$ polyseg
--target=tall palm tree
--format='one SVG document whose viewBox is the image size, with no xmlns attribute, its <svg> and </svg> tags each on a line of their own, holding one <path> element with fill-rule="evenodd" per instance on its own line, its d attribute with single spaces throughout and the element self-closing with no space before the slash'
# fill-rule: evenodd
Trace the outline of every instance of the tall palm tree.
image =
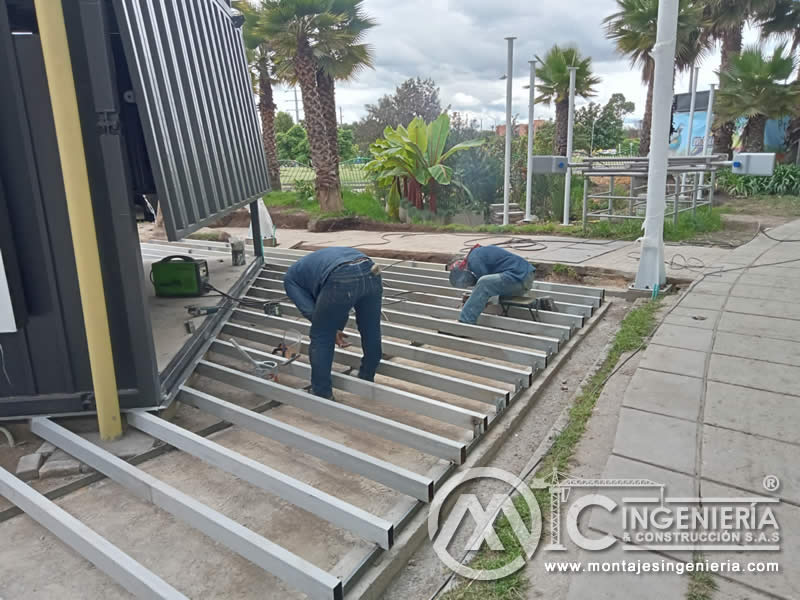
<svg viewBox="0 0 800 600">
<path fill-rule="evenodd" d="M 772 35 L 784 39 L 788 38 L 791 44 L 792 53 L 796 54 L 800 48 L 800 2 L 793 0 L 776 0 L 773 6 L 761 9 L 757 15 L 757 19 L 761 25 L 762 40 Z M 800 141 L 800 114 L 790 121 L 786 134 L 786 144 L 789 149 L 795 147 Z M 797 85 L 800 85 L 800 68 L 797 72 Z M 800 153 L 800 146 L 797 151 Z"/>
<path fill-rule="evenodd" d="M 373 67 L 373 51 L 370 45 L 362 43 L 366 31 L 375 26 L 376 22 L 364 13 L 362 4 L 364 0 L 333 0 L 329 9 L 332 13 L 345 16 L 335 36 L 325 36 L 321 41 L 320 47 L 316 55 L 318 65 L 317 78 L 317 86 L 325 115 L 328 143 L 333 152 L 338 174 L 339 155 L 338 150 L 338 126 L 335 96 L 335 80 L 345 81 L 352 80 L 364 69 Z"/>
<path fill-rule="evenodd" d="M 278 56 L 279 69 L 290 69 L 300 86 L 315 178 L 316 196 L 323 212 L 339 212 L 343 207 L 337 166 L 327 130 L 327 122 L 317 84 L 318 65 L 314 52 L 324 47 L 323 42 L 329 47 L 333 46 L 337 36 L 346 19 L 345 15 L 330 13 L 331 0 L 263 0 L 267 10 L 263 22 L 265 32 Z M 352 36 L 344 35 L 348 40 Z"/>
<path fill-rule="evenodd" d="M 658 0 L 617 0 L 618 11 L 605 19 L 606 36 L 615 42 L 618 52 L 630 56 L 631 64 L 641 69 L 642 81 L 648 86 L 648 91 L 640 139 L 640 155 L 647 156 L 650 152 L 655 62 L 652 54 L 657 37 Z M 701 58 L 708 46 L 708 42 L 702 37 L 703 11 L 701 3 L 690 0 L 680 0 L 676 48 L 676 69 L 681 70 L 689 69 Z"/>
<path fill-rule="evenodd" d="M 259 96 L 259 109 L 262 125 L 262 137 L 267 163 L 271 189 L 281 191 L 280 170 L 279 166 L 274 123 L 276 107 L 273 94 L 274 70 L 273 58 L 274 53 L 265 35 L 262 25 L 262 21 L 265 15 L 265 5 L 253 5 L 246 0 L 235 0 L 234 7 L 242 13 L 245 18 L 243 29 L 243 37 L 248 59 L 251 69 L 255 71 L 257 80 L 254 84 Z"/>
<path fill-rule="evenodd" d="M 556 103 L 556 133 L 554 141 L 554 151 L 556 155 L 565 156 L 567 149 L 567 143 L 569 108 L 569 98 L 570 76 L 568 67 L 577 67 L 575 92 L 577 97 L 587 98 L 595 95 L 594 86 L 600 83 L 600 78 L 592 74 L 590 57 L 583 58 L 578 49 L 572 46 L 564 47 L 554 45 L 547 53 L 543 59 L 538 56 L 534 57 L 541 66 L 536 69 L 537 81 L 537 89 L 540 94 L 535 101 L 539 103 Z"/>
<path fill-rule="evenodd" d="M 769 10 L 776 0 L 705 0 L 706 34 L 710 39 L 721 43 L 721 49 L 720 72 L 728 72 L 732 61 L 742 52 L 744 25 L 749 21 L 760 11 Z M 735 129 L 735 122 L 728 120 L 718 120 L 714 126 L 714 152 L 730 156 L 732 151 L 733 136 Z M 720 80 L 720 92 L 726 84 L 726 81 Z"/>
<path fill-rule="evenodd" d="M 786 46 L 782 45 L 776 48 L 770 56 L 765 56 L 760 46 L 754 45 L 744 49 L 740 55 L 732 58 L 727 71 L 720 73 L 721 87 L 716 105 L 716 109 L 721 118 L 732 121 L 745 116 L 748 120 L 743 133 L 743 147 L 746 152 L 763 152 L 765 127 L 768 119 L 780 117 L 800 112 L 800 85 L 783 83 L 791 76 L 796 64 L 794 57 L 791 53 L 786 53 Z"/>
</svg>

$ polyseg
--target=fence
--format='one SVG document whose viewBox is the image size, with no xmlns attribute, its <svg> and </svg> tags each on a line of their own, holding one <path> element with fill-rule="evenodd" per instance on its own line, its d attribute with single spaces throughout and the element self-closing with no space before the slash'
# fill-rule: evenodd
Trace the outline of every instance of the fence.
<svg viewBox="0 0 800 600">
<path fill-rule="evenodd" d="M 645 219 L 647 191 L 648 160 L 645 156 L 631 158 L 588 158 L 579 168 L 584 178 L 582 221 L 585 228 L 589 219 Z M 712 162 L 725 158 L 714 156 L 669 158 L 668 175 L 672 180 L 667 182 L 665 215 L 671 215 L 674 223 L 678 221 L 679 213 L 689 211 L 695 213 L 697 208 L 703 206 L 713 206 L 715 180 L 717 168 Z M 590 193 L 591 177 L 607 177 L 609 181 L 608 192 Z M 617 195 L 616 184 L 621 178 L 630 180 L 629 192 L 627 196 Z M 590 210 L 590 205 L 602 205 L 601 210 Z M 705 183 L 705 173 L 710 173 L 709 184 Z M 637 180 L 644 180 L 645 184 L 637 185 Z"/>
<path fill-rule="evenodd" d="M 364 167 L 371 159 L 364 157 L 358 157 L 340 163 L 340 180 L 343 187 L 358 191 L 363 191 L 372 180 Z M 289 160 L 280 160 L 279 164 L 282 189 L 288 191 L 295 189 L 297 182 L 315 182 L 315 173 L 311 166 L 297 161 Z"/>
</svg>

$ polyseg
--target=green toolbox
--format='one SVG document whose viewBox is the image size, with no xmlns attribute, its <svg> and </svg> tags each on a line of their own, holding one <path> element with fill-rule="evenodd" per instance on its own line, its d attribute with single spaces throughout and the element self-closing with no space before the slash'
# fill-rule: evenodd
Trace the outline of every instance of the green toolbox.
<svg viewBox="0 0 800 600">
<path fill-rule="evenodd" d="M 193 258 L 188 256 L 175 255 L 166 257 L 159 261 L 152 264 L 150 277 L 154 287 L 156 296 L 163 297 L 193 297 L 203 295 L 207 290 L 209 279 L 208 264 L 206 260 Z"/>
</svg>

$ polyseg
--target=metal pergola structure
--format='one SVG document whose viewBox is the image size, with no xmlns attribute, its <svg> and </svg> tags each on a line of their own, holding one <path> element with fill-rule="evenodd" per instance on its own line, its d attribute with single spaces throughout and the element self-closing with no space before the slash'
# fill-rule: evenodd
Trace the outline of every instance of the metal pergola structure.
<svg viewBox="0 0 800 600">
<path fill-rule="evenodd" d="M 436 488 L 461 464 L 512 403 L 531 400 L 526 394 L 536 377 L 604 302 L 604 290 L 583 286 L 536 282 L 532 294 L 545 294 L 555 300 L 556 312 L 539 311 L 537 322 L 525 311 L 505 315 L 485 313 L 477 325 L 460 324 L 456 319 L 461 303 L 461 291 L 450 287 L 442 264 L 391 261 L 375 258 L 384 270 L 384 355 L 377 384 L 360 380 L 349 373 L 360 362 L 359 339 L 350 320 L 347 332 L 357 351 L 336 349 L 335 364 L 350 367 L 333 375 L 333 388 L 369 400 L 362 408 L 321 399 L 297 387 L 258 376 L 238 352 L 237 344 L 256 360 L 271 359 L 285 364 L 285 374 L 307 383 L 311 370 L 304 357 L 290 362 L 269 353 L 288 328 L 308 332 L 293 306 L 283 303 L 280 317 L 233 306 L 215 332 L 210 334 L 204 353 L 174 399 L 245 430 L 263 436 L 403 494 L 401 502 L 386 516 L 376 515 L 141 409 L 126 411 L 129 425 L 184 453 L 188 453 L 365 540 L 369 545 L 342 579 L 215 510 L 44 417 L 33 418 L 31 431 L 118 483 L 128 492 L 147 500 L 312 598 L 342 599 L 381 553 L 393 546 L 397 534 L 432 497 Z M 23 483 L 0 472 L 0 492 L 134 594 L 149 598 L 182 598 L 181 593 L 51 503 Z M 391 452 L 382 458 L 379 448 L 368 454 L 282 420 L 280 410 L 269 415 L 269 407 L 296 407 L 318 420 L 347 427 L 414 450 L 434 461 L 429 471 L 421 474 L 393 463 Z M 306 253 L 298 250 L 265 249 L 265 262 L 244 292 L 249 298 L 281 299 L 281 280 L 287 268 Z M 266 402 L 262 413 L 234 404 L 218 392 L 220 383 L 226 389 L 244 390 Z M 456 428 L 463 435 L 444 435 L 418 424 L 410 426 L 395 416 L 397 410 Z M 180 243 L 193 253 L 211 257 L 229 253 L 225 243 L 185 241 Z M 381 406 L 391 407 L 390 417 L 382 415 Z M 146 254 L 168 251 L 145 247 Z"/>
</svg>

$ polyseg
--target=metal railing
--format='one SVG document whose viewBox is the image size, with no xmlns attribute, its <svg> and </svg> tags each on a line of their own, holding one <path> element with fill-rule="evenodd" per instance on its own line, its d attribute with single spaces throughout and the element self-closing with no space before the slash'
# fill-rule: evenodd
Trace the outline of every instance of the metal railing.
<svg viewBox="0 0 800 600">
<path fill-rule="evenodd" d="M 339 166 L 341 186 L 358 191 L 364 190 L 368 184 L 372 181 L 365 169 L 366 164 L 371 159 L 360 157 L 341 162 Z M 298 182 L 309 182 L 313 184 L 315 180 L 315 174 L 313 168 L 308 164 L 292 160 L 281 160 L 279 162 L 282 190 L 290 191 L 296 188 Z"/>
<path fill-rule="evenodd" d="M 582 208 L 582 221 L 584 229 L 590 219 L 645 219 L 647 193 L 648 157 L 592 157 L 586 159 L 575 168 L 584 176 L 584 184 Z M 672 181 L 666 184 L 666 215 L 672 215 L 673 223 L 677 224 L 680 213 L 690 211 L 695 214 L 698 207 L 713 206 L 715 180 L 718 167 L 715 163 L 725 158 L 716 156 L 699 157 L 674 157 L 669 159 L 667 172 Z M 609 177 L 608 191 L 591 193 L 591 177 Z M 629 179 L 628 195 L 617 195 L 616 185 L 620 179 Z M 592 205 L 600 203 L 603 207 L 598 210 L 589 210 L 591 200 Z M 710 176 L 707 184 L 705 176 L 708 172 Z M 644 180 L 644 184 L 637 184 L 637 180 Z"/>
</svg>

